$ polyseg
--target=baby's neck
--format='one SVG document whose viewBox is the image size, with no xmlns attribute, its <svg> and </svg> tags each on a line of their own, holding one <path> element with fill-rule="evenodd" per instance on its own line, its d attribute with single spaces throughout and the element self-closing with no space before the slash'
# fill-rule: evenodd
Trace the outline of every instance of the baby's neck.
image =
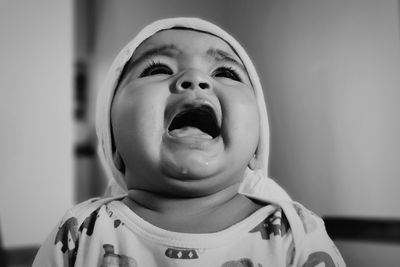
<svg viewBox="0 0 400 267">
<path fill-rule="evenodd" d="M 174 198 L 140 190 L 130 190 L 127 197 L 123 201 L 128 207 L 145 220 L 154 225 L 169 231 L 192 233 L 210 233 L 220 231 L 242 220 L 261 207 L 244 196 L 237 193 L 239 184 L 235 184 L 223 190 L 210 195 L 193 198 Z"/>
</svg>

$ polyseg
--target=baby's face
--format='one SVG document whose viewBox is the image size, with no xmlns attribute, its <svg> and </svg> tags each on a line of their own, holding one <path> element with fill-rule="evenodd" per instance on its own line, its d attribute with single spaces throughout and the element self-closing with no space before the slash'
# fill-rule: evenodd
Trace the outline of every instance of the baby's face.
<svg viewBox="0 0 400 267">
<path fill-rule="evenodd" d="M 125 166 L 125 176 L 128 188 L 181 196 L 193 196 L 213 193 L 241 180 L 244 172 L 256 149 L 259 138 L 259 116 L 255 97 L 247 73 L 242 64 L 240 59 L 225 41 L 212 35 L 191 30 L 173 29 L 159 32 L 142 43 L 134 53 L 129 70 L 121 82 L 113 101 L 111 116 L 112 127 L 116 150 L 120 154 Z"/>
</svg>

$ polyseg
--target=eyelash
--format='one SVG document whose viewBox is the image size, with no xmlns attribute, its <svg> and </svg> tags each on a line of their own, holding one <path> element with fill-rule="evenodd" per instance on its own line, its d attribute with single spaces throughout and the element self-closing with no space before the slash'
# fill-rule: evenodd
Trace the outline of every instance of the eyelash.
<svg viewBox="0 0 400 267">
<path fill-rule="evenodd" d="M 162 62 L 150 61 L 149 63 L 142 72 L 139 77 L 143 77 L 161 74 L 172 75 L 173 73 L 173 72 L 170 67 L 163 63 Z"/>
<path fill-rule="evenodd" d="M 173 72 L 169 66 L 161 62 L 157 61 L 150 61 L 143 71 L 142 72 L 139 77 L 144 77 L 161 74 L 171 75 L 174 73 Z M 230 79 L 241 82 L 242 80 L 239 74 L 235 69 L 230 66 L 221 66 L 212 72 L 213 77 L 221 77 Z"/>
<path fill-rule="evenodd" d="M 239 73 L 233 68 L 229 66 L 222 66 L 213 71 L 212 75 L 215 77 L 222 77 L 230 79 L 241 82 L 242 80 L 240 77 Z"/>
</svg>

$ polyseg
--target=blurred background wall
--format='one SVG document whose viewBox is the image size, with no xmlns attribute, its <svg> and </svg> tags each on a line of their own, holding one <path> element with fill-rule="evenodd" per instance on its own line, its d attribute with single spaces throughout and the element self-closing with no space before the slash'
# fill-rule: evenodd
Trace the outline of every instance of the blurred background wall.
<svg viewBox="0 0 400 267">
<path fill-rule="evenodd" d="M 351 0 L 347 1 L 293 0 L 214 1 L 154 0 L 75 0 L 73 19 L 70 13 L 71 3 L 61 5 L 43 0 L 31 4 L 37 19 L 28 25 L 45 24 L 37 29 L 42 35 L 39 39 L 32 37 L 39 36 L 10 14 L 0 26 L 3 32 L 15 37 L 7 41 L 17 56 L 22 49 L 14 44 L 30 39 L 37 40 L 38 46 L 33 63 L 53 66 L 44 73 L 59 73 L 51 77 L 30 73 L 22 79 L 19 72 L 13 70 L 9 81 L 1 76 L 2 91 L 14 97 L 13 101 L 1 99 L 1 108 L 8 108 L 0 116 L 3 125 L 13 124 L 0 134 L 9 134 L 2 139 L 1 164 L 7 163 L 8 167 L 1 170 L 1 222 L 4 240 L 17 240 L 16 234 L 4 234 L 18 228 L 8 223 L 30 214 L 32 207 L 24 204 L 19 195 L 10 192 L 21 192 L 22 184 L 28 184 L 37 190 L 30 190 L 25 200 L 39 199 L 35 192 L 39 189 L 41 193 L 39 206 L 50 199 L 60 209 L 54 209 L 47 225 L 35 224 L 41 233 L 27 243 L 40 243 L 55 221 L 64 211 L 67 203 L 81 201 L 95 195 L 100 195 L 106 183 L 95 154 L 94 121 L 95 96 L 115 55 L 141 28 L 156 19 L 174 16 L 197 16 L 215 22 L 239 39 L 253 59 L 264 86 L 271 128 L 270 175 L 286 188 L 295 199 L 322 216 L 340 216 L 362 218 L 400 219 L 400 126 L 400 30 L 399 1 Z M 349 266 L 397 266 L 400 260 L 398 243 L 363 242 L 335 240 Z M 32 145 L 31 120 L 21 119 L 28 110 L 30 115 L 38 119 L 34 114 L 48 119 L 45 123 L 41 120 L 35 130 L 45 131 L 47 139 L 66 136 L 53 142 L 38 142 L 35 149 L 56 150 L 48 160 L 47 154 L 29 147 L 36 161 L 31 163 L 31 157 L 21 161 L 26 156 L 24 147 L 11 159 L 14 146 L 27 143 Z M 44 114 L 21 108 L 10 123 L 9 116 L 21 97 L 28 100 L 27 87 L 45 90 L 37 100 L 45 110 L 57 110 L 60 114 L 48 112 Z M 70 138 L 71 94 L 71 61 L 75 64 L 74 113 L 75 139 Z M 75 24 L 75 53 L 72 59 L 70 52 L 72 18 Z M 17 7 L 21 1 L 7 1 L 8 12 L 22 13 Z M 55 163 L 44 172 L 40 169 L 33 173 L 27 166 L 45 168 L 43 158 Z M 10 73 L 9 63 L 15 58 L 3 50 L 9 61 L 0 65 Z M 28 81 L 39 77 L 43 83 L 58 79 L 57 85 L 34 83 Z M 23 80 L 18 91 L 8 92 L 10 85 L 16 86 L 14 80 Z M 70 167 L 70 151 L 75 146 L 74 171 Z M 55 46 L 64 52 L 63 56 L 51 54 Z M 12 32 L 8 26 L 11 22 L 18 26 Z M 19 224 L 20 229 L 26 229 L 26 220 Z M 40 179 L 41 183 L 32 183 L 32 177 Z M 14 209 L 3 203 L 16 203 Z M 27 58 L 23 53 L 19 60 Z M 38 9 L 38 2 L 44 6 Z"/>
<path fill-rule="evenodd" d="M 40 244 L 60 219 L 66 209 L 73 204 L 73 163 L 72 150 L 73 130 L 72 109 L 73 37 L 72 2 L 45 0 L 32 1 L 14 0 L 0 0 L 0 123 L 0 241 L 7 248 L 36 245 Z"/>
</svg>

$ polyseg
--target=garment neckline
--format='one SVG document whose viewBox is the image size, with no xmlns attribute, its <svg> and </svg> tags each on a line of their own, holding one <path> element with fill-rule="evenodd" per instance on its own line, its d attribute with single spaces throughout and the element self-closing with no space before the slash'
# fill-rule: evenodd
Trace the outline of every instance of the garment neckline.
<svg viewBox="0 0 400 267">
<path fill-rule="evenodd" d="M 241 221 L 223 230 L 213 233 L 187 233 L 175 232 L 163 229 L 146 221 L 131 210 L 127 205 L 120 201 L 112 201 L 106 205 L 112 210 L 114 216 L 118 217 L 129 229 L 142 237 L 151 241 L 169 246 L 177 247 L 208 248 L 222 246 L 235 240 L 239 240 L 253 229 L 278 208 L 274 205 L 267 205 L 257 210 L 249 216 Z"/>
</svg>

